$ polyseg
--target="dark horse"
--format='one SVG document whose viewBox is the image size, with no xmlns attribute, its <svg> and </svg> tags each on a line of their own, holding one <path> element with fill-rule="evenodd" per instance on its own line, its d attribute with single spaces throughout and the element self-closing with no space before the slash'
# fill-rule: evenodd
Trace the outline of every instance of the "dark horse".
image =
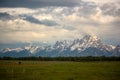
<svg viewBox="0 0 120 80">
<path fill-rule="evenodd" d="M 21 62 L 21 61 L 19 61 L 18 63 L 20 66 Z"/>
</svg>

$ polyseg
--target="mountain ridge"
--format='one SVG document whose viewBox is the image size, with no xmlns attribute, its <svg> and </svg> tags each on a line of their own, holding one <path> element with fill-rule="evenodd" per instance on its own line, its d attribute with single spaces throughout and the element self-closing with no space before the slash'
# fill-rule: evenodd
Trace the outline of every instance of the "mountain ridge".
<svg viewBox="0 0 120 80">
<path fill-rule="evenodd" d="M 0 56 L 4 56 L 17 57 L 35 56 L 51 57 L 56 57 L 61 56 L 66 57 L 71 56 L 75 57 L 73 56 L 120 56 L 120 48 L 119 46 L 107 45 L 102 43 L 100 39 L 101 38 L 96 37 L 98 36 L 92 35 L 86 35 L 81 39 L 75 39 L 72 41 L 69 40 L 57 41 L 56 42 L 54 45 L 46 46 L 47 47 L 39 46 L 41 47 L 31 45 L 19 48 L 12 49 L 8 48 L 4 49 L 1 51 L 0 52 Z"/>
</svg>

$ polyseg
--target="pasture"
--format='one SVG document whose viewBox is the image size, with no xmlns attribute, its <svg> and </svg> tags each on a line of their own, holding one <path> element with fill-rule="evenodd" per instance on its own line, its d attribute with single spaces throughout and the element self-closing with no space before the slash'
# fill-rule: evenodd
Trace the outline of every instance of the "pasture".
<svg viewBox="0 0 120 80">
<path fill-rule="evenodd" d="M 21 64 L 18 64 L 19 61 L 2 61 L 1 59 L 0 64 L 0 80 L 119 80 L 120 78 L 120 62 L 118 61 L 113 61 L 109 62 L 105 61 L 101 62 L 100 61 L 88 62 L 75 62 L 57 61 L 21 61 Z"/>
</svg>

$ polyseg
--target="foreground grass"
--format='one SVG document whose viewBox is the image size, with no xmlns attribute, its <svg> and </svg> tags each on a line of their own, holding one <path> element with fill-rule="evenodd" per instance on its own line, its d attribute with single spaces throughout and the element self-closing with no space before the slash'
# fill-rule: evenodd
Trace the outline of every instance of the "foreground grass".
<svg viewBox="0 0 120 80">
<path fill-rule="evenodd" d="M 48 61 L 22 61 L 22 65 L 21 63 L 19 66 L 18 61 L 0 61 L 0 80 L 119 80 L 120 78 L 120 62 L 66 62 Z"/>
</svg>

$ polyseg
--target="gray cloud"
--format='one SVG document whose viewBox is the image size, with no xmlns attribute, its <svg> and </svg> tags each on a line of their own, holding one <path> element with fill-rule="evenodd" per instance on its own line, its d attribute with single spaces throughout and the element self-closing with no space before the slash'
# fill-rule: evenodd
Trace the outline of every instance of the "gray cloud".
<svg viewBox="0 0 120 80">
<path fill-rule="evenodd" d="M 120 16 L 120 6 L 119 8 L 120 2 L 116 3 L 107 3 L 102 6 L 101 5 L 102 13 L 105 15 L 118 16 Z"/>
<path fill-rule="evenodd" d="M 14 20 L 18 18 L 20 18 L 24 20 L 28 21 L 32 23 L 45 25 L 48 26 L 55 26 L 59 24 L 55 22 L 56 21 L 44 19 L 45 20 L 39 20 L 35 18 L 30 15 L 26 15 L 22 14 L 24 15 L 18 15 L 20 16 L 15 15 L 13 16 L 6 12 L 1 12 L 0 15 L 0 20 L 6 21 L 7 20 Z"/>
<path fill-rule="evenodd" d="M 78 3 L 82 0 L 21 0 L 23 1 L 19 0 L 0 0 L 0 7 L 21 7 L 34 8 L 42 7 L 51 6 L 66 6 L 70 7 L 75 6 L 80 4 Z"/>
<path fill-rule="evenodd" d="M 23 17 L 23 19 L 28 21 L 32 23 L 41 24 L 41 22 L 37 19 L 34 18 L 34 17 L 26 15 L 21 15 L 19 16 Z"/>
<path fill-rule="evenodd" d="M 12 18 L 13 17 L 9 14 L 5 12 L 4 13 L 0 13 L 0 19 L 3 20 L 8 20 Z"/>
<path fill-rule="evenodd" d="M 43 20 L 39 20 L 31 16 L 25 15 L 19 15 L 25 18 L 23 18 L 23 19 L 28 21 L 32 23 L 45 25 L 48 26 L 55 26 L 59 24 L 54 21 L 45 19 Z"/>
<path fill-rule="evenodd" d="M 45 19 L 46 20 L 42 20 L 41 23 L 48 26 L 55 26 L 59 24 L 54 21 Z"/>
<path fill-rule="evenodd" d="M 94 4 L 85 4 L 87 5 L 83 5 L 81 9 L 79 9 L 80 15 L 85 16 L 93 14 L 96 14 L 97 10 L 96 12 L 96 7 L 98 7 Z"/>
<path fill-rule="evenodd" d="M 109 25 L 115 27 L 113 28 L 117 28 L 117 30 L 120 26 L 120 21 L 114 21 L 109 24 Z"/>
<path fill-rule="evenodd" d="M 72 30 L 71 31 L 76 29 L 72 26 L 64 26 L 63 28 L 68 30 Z"/>
</svg>

